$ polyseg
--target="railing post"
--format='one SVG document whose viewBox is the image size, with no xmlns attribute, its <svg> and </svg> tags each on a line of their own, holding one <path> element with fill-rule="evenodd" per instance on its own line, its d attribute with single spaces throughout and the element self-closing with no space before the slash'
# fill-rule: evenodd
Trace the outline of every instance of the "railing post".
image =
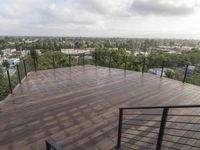
<svg viewBox="0 0 200 150">
<path fill-rule="evenodd" d="M 71 55 L 69 53 L 69 64 L 71 68 Z"/>
<path fill-rule="evenodd" d="M 122 129 L 123 115 L 123 108 L 119 108 L 119 116 L 118 129 L 118 136 L 116 149 L 119 150 L 120 150 L 121 146 L 121 137 Z"/>
<path fill-rule="evenodd" d="M 165 129 L 167 119 L 168 113 L 169 108 L 167 107 L 162 109 L 164 110 L 163 111 L 160 125 L 159 133 L 158 137 L 157 142 L 156 150 L 161 150 L 162 143 Z"/>
<path fill-rule="evenodd" d="M 162 68 L 160 77 L 163 77 L 164 65 L 165 62 L 163 60 L 162 64 Z"/>
<path fill-rule="evenodd" d="M 186 79 L 188 70 L 188 65 L 187 63 L 185 70 L 183 82 L 184 83 Z"/>
<path fill-rule="evenodd" d="M 99 53 L 98 58 L 99 56 L 98 61 L 99 59 L 98 64 L 100 67 L 101 61 L 101 53 Z"/>
<path fill-rule="evenodd" d="M 143 60 L 142 73 L 144 73 L 145 65 L 146 59 L 145 56 Z"/>
<path fill-rule="evenodd" d="M 51 148 L 50 144 L 46 141 L 45 140 L 46 150 L 51 150 Z"/>
<path fill-rule="evenodd" d="M 34 57 L 34 65 L 35 73 L 37 71 L 36 60 Z"/>
<path fill-rule="evenodd" d="M 127 70 L 127 56 L 125 56 L 125 68 L 123 69 Z"/>
<path fill-rule="evenodd" d="M 23 64 L 26 77 L 27 77 L 27 72 L 25 60 L 23 60 Z"/>
<path fill-rule="evenodd" d="M 112 53 L 110 53 L 109 58 L 109 69 L 111 66 L 111 61 Z"/>
<path fill-rule="evenodd" d="M 53 139 L 47 139 L 46 141 L 45 139 L 46 150 L 63 150 L 63 148 L 52 140 Z"/>
<path fill-rule="evenodd" d="M 9 70 L 7 68 L 7 74 L 9 83 L 10 93 L 12 94 L 13 93 L 12 88 L 12 84 L 11 83 Z"/>
<path fill-rule="evenodd" d="M 95 64 L 97 67 L 97 53 L 95 53 Z"/>
<path fill-rule="evenodd" d="M 83 53 L 83 65 L 85 65 L 85 53 Z"/>
<path fill-rule="evenodd" d="M 17 71 L 19 83 L 21 84 L 21 79 L 19 69 L 19 65 L 17 63 L 16 67 L 17 65 Z"/>
<path fill-rule="evenodd" d="M 53 54 L 53 69 L 55 69 L 55 56 Z"/>
</svg>

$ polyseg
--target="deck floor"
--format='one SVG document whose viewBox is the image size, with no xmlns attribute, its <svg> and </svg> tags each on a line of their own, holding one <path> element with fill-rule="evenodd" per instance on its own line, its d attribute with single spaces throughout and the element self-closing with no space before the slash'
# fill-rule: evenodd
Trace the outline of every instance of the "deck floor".
<svg viewBox="0 0 200 150">
<path fill-rule="evenodd" d="M 77 66 L 69 68 L 62 68 L 54 70 L 47 70 L 35 72 L 31 72 L 21 85 L 16 88 L 13 96 L 8 97 L 6 101 L 1 104 L 0 119 L 0 150 L 45 150 L 45 139 L 51 138 L 67 150 L 107 150 L 112 149 L 116 144 L 117 139 L 118 107 L 124 107 L 166 105 L 176 104 L 180 105 L 187 104 L 200 104 L 200 87 L 165 78 L 160 78 L 157 76 L 147 73 L 143 74 L 139 72 L 130 71 L 126 71 L 118 69 L 111 69 L 104 67 L 87 66 Z"/>
</svg>

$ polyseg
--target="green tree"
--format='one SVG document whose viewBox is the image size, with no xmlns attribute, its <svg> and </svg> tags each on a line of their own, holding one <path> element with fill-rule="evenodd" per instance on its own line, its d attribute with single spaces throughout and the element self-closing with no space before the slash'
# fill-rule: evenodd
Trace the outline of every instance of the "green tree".
<svg viewBox="0 0 200 150">
<path fill-rule="evenodd" d="M 171 70 L 167 69 L 165 72 L 166 77 L 173 79 L 175 79 L 175 73 Z"/>
<path fill-rule="evenodd" d="M 37 61 L 38 59 L 38 55 L 36 51 L 37 50 L 32 49 L 30 52 L 30 55 L 32 59 Z"/>
<path fill-rule="evenodd" d="M 0 54 L 2 57 L 3 54 L 2 50 L 0 50 Z"/>
<path fill-rule="evenodd" d="M 10 66 L 9 62 L 6 60 L 4 60 L 2 64 L 4 67 L 9 68 Z"/>
<path fill-rule="evenodd" d="M 127 48 L 126 46 L 127 50 L 130 50 L 132 55 L 133 55 L 136 50 L 137 45 L 136 44 L 133 40 L 128 40 L 127 43 Z"/>
</svg>

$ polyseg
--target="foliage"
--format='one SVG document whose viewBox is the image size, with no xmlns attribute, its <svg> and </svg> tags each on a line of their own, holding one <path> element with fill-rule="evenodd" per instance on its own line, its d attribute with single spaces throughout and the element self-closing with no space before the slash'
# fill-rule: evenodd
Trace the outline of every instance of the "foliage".
<svg viewBox="0 0 200 150">
<path fill-rule="evenodd" d="M 48 52 L 43 53 L 41 57 L 39 57 L 37 66 L 38 68 L 36 69 L 41 70 L 48 69 L 52 69 L 54 64 L 53 64 L 55 61 L 55 67 L 65 67 L 69 66 L 69 58 L 62 53 L 60 52 L 46 51 Z"/>
<path fill-rule="evenodd" d="M 167 69 L 165 72 L 166 77 L 173 79 L 175 79 L 175 73 L 171 70 Z"/>
<path fill-rule="evenodd" d="M 127 55 L 126 51 L 122 50 L 105 49 L 97 49 L 95 52 L 94 59 L 98 59 L 97 60 L 98 65 L 103 66 L 109 66 L 109 63 L 111 67 L 118 68 L 123 68 L 125 64 L 125 56 Z"/>
<path fill-rule="evenodd" d="M 32 59 L 37 61 L 38 57 L 38 55 L 36 51 L 37 50 L 32 49 L 30 52 L 30 55 Z"/>
<path fill-rule="evenodd" d="M 10 48 L 15 48 L 18 50 L 31 49 L 30 56 L 25 58 L 27 67 L 27 71 L 34 71 L 34 60 L 36 60 L 36 66 L 38 70 L 48 69 L 52 69 L 55 65 L 56 68 L 61 67 L 66 67 L 72 65 L 79 65 L 83 64 L 83 57 L 81 56 L 77 57 L 73 56 L 70 57 L 60 52 L 61 49 L 74 48 L 95 48 L 96 50 L 93 54 L 92 60 L 85 59 L 85 63 L 94 64 L 96 61 L 98 65 L 116 68 L 125 68 L 129 70 L 142 71 L 143 66 L 146 73 L 150 68 L 161 68 L 164 61 L 164 67 L 172 69 L 174 71 L 166 70 L 165 73 L 168 78 L 179 80 L 183 80 L 184 68 L 185 64 L 190 64 L 195 66 L 200 65 L 200 49 L 195 48 L 190 51 L 185 51 L 180 54 L 172 54 L 161 52 L 154 52 L 153 49 L 160 45 L 167 46 L 190 46 L 197 47 L 200 43 L 196 41 L 174 40 L 164 39 L 166 40 L 134 39 L 106 38 L 66 38 L 62 37 L 60 38 L 28 37 L 24 38 L 14 37 L 5 37 L 0 39 L 0 54 L 2 53 L 1 49 Z M 187 76 L 187 82 L 194 84 L 200 85 L 200 70 L 198 67 L 192 74 Z M 3 71 L 0 71 L 0 89 L 1 93 L 8 93 L 8 85 L 7 78 L 3 75 Z M 135 52 L 149 52 L 149 56 L 139 55 L 135 56 Z M 39 57 L 36 51 L 39 48 L 43 54 Z M 16 83 L 16 76 L 12 76 L 12 80 L 14 86 Z M 8 67 L 7 61 L 2 64 L 7 67 Z M 126 53 L 130 50 L 130 54 Z M 5 97 L 1 95 L 0 98 Z M 20 65 L 21 67 L 24 65 Z"/>
<path fill-rule="evenodd" d="M 1 67 L 0 69 L 0 101 L 1 101 L 10 93 L 9 84 L 7 77 L 7 74 L 4 73 Z M 14 88 L 15 87 L 17 83 L 16 76 L 11 76 L 11 80 L 12 88 L 13 90 Z"/>
<path fill-rule="evenodd" d="M 3 54 L 2 50 L 0 48 L 0 56 L 4 55 Z"/>
<path fill-rule="evenodd" d="M 10 66 L 9 62 L 7 60 L 3 60 L 2 66 L 6 67 L 7 68 L 11 67 Z"/>
</svg>

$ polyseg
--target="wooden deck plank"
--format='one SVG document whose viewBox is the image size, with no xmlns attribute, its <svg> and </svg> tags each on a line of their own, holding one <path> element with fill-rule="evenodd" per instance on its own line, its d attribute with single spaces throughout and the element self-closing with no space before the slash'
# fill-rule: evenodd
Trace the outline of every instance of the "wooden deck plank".
<svg viewBox="0 0 200 150">
<path fill-rule="evenodd" d="M 77 66 L 69 68 L 62 68 L 54 70 L 47 70 L 35 72 L 31 72 L 21 85 L 14 91 L 14 96 L 9 97 L 5 104 L 1 105 L 0 118 L 0 150 L 10 150 L 27 149 L 40 150 L 44 149 L 44 140 L 50 137 L 63 146 L 66 150 L 75 149 L 95 149 L 102 150 L 113 149 L 116 143 L 117 133 L 118 108 L 123 106 L 126 107 L 164 105 L 168 105 L 175 104 L 179 105 L 190 104 L 200 104 L 200 87 L 165 78 L 160 78 L 151 74 L 131 71 L 126 71 L 118 69 L 111 69 L 104 67 L 87 66 Z M 184 142 L 181 138 L 179 142 Z M 182 147 L 186 149 L 187 147 Z"/>
</svg>

